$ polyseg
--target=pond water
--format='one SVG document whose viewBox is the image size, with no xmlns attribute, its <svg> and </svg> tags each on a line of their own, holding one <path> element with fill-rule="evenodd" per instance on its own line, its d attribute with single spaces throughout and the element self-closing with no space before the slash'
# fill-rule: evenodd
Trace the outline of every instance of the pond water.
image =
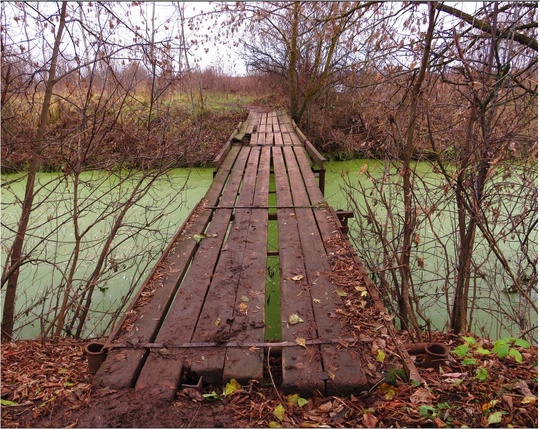
<svg viewBox="0 0 540 429">
<path fill-rule="evenodd" d="M 204 195 L 212 181 L 212 169 L 207 168 L 173 170 L 166 178 L 157 180 L 152 186 L 152 192 L 135 206 L 125 223 L 132 225 L 119 235 L 113 251 L 118 268 L 111 270 L 101 281 L 93 297 L 92 310 L 85 336 L 91 336 L 111 329 L 109 311 L 125 301 L 129 291 L 135 291 L 146 276 L 155 261 L 194 207 Z M 44 328 L 39 322 L 43 315 L 60 304 L 62 295 L 54 289 L 62 281 L 61 268 L 73 263 L 73 227 L 71 222 L 69 201 L 73 196 L 73 190 L 67 182 L 58 185 L 60 174 L 43 174 L 39 175 L 39 181 L 48 197 L 41 202 L 32 215 L 33 231 L 29 239 L 27 249 L 35 246 L 41 262 L 22 266 L 17 304 L 19 316 L 17 325 L 17 338 L 32 338 L 38 336 Z M 112 201 L 121 201 L 129 190 L 128 182 L 117 190 L 104 172 L 95 172 L 83 177 L 88 184 L 82 193 L 88 202 L 87 212 L 81 218 L 81 223 L 89 228 L 88 239 L 77 266 L 75 278 L 80 279 L 87 277 L 95 267 L 97 255 L 91 241 L 100 242 L 111 228 L 110 222 L 99 218 L 100 214 L 106 213 Z M 434 252 L 432 239 L 430 248 L 425 248 L 424 269 L 415 273 L 424 286 L 419 290 L 422 308 L 431 321 L 432 329 L 444 329 L 448 318 L 446 296 L 443 285 L 437 285 L 435 273 L 440 268 L 430 263 L 429 254 Z M 356 160 L 345 162 L 332 162 L 327 164 L 326 199 L 333 208 L 351 209 L 351 203 L 342 190 L 349 179 L 353 183 L 364 180 L 360 172 L 367 167 L 375 175 L 381 164 L 375 161 Z M 12 241 L 13 234 L 6 225 L 13 227 L 17 221 L 20 208 L 16 200 L 24 194 L 24 180 L 15 181 L 16 175 L 6 175 L 2 177 L 2 184 L 11 183 L 2 187 L 2 237 L 1 262 L 4 267 L 7 251 L 6 245 Z M 477 296 L 477 306 L 486 308 L 476 312 L 476 330 L 482 334 L 490 333 L 494 336 L 511 333 L 500 329 L 501 325 L 493 316 L 487 301 L 493 298 L 493 290 L 487 287 L 486 297 Z M 135 223 L 148 216 L 148 211 L 158 213 L 163 209 L 165 215 L 160 217 L 155 228 L 139 231 Z M 515 303 L 516 295 L 503 294 L 497 297 L 508 312 Z M 351 238 L 356 240 L 356 246 L 367 245 L 358 238 L 358 220 L 351 221 Z M 432 176 L 433 186 L 438 186 L 439 181 L 431 171 L 431 165 L 418 164 L 419 171 Z M 137 251 L 141 262 L 123 268 L 120 262 L 132 258 Z M 441 229 L 452 227 L 450 218 L 446 219 L 442 216 L 437 220 Z M 268 273 L 272 277 L 273 261 L 269 259 Z M 454 248 L 436 250 L 453 254 Z M 49 236 L 49 241 L 44 245 L 40 239 Z M 270 279 L 268 285 L 270 289 L 275 287 Z M 427 229 L 424 233 L 428 236 L 432 233 Z M 353 196 L 358 204 L 361 198 Z M 274 323 L 279 324 L 278 314 Z M 186 188 L 178 195 L 178 189 Z M 115 192 L 106 191 L 115 188 Z"/>
<path fill-rule="evenodd" d="M 447 330 L 453 297 L 452 292 L 456 280 L 453 274 L 447 274 L 456 268 L 458 259 L 457 238 L 457 212 L 452 196 L 441 174 L 435 172 L 432 163 L 418 162 L 413 166 L 415 175 L 420 179 L 416 184 L 415 206 L 419 218 L 424 220 L 418 228 L 418 235 L 411 251 L 412 276 L 415 287 L 416 307 L 425 317 L 418 320 L 423 327 L 438 330 Z M 391 261 L 382 251 L 381 236 L 392 242 L 387 246 L 391 249 L 400 238 L 403 212 L 401 179 L 396 168 L 375 160 L 357 160 L 327 164 L 327 183 L 326 198 L 333 208 L 356 209 L 356 218 L 349 221 L 351 240 L 359 252 L 375 270 L 383 271 L 398 264 L 397 259 Z M 535 304 L 538 300 L 537 285 L 528 285 L 533 263 L 524 262 L 524 248 L 528 247 L 527 257 L 537 262 L 537 214 L 535 209 L 537 199 L 536 176 L 527 176 L 520 166 L 498 171 L 486 187 L 486 205 L 485 214 L 490 221 L 489 227 L 502 254 L 514 271 L 522 275 L 524 290 L 531 286 L 530 298 Z M 523 317 L 529 320 L 529 326 L 537 327 L 539 317 L 518 294 L 510 292 L 511 280 L 479 230 L 473 251 L 473 275 L 469 295 L 469 303 L 475 310 L 468 319 L 474 333 L 494 339 L 518 335 L 519 329 L 515 322 L 519 309 L 523 309 Z M 377 216 L 382 235 L 373 234 L 373 223 L 365 218 L 358 219 L 358 214 L 366 214 L 366 204 Z M 524 217 L 522 237 L 517 228 L 510 234 L 511 224 Z M 525 195 L 525 181 L 535 189 Z M 371 275 L 376 284 L 380 286 L 380 277 Z M 384 198 L 376 189 L 385 189 Z M 385 278 L 391 283 L 393 279 L 389 275 Z M 521 241 L 526 234 L 529 242 Z M 384 181 L 378 180 L 389 172 Z M 536 328 L 531 337 L 536 338 Z M 395 254 L 401 249 L 396 245 Z"/>
</svg>

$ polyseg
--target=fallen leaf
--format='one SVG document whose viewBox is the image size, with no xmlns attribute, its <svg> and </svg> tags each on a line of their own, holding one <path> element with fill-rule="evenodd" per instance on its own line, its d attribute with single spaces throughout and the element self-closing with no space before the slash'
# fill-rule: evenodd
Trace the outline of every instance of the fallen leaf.
<svg viewBox="0 0 540 429">
<path fill-rule="evenodd" d="M 483 367 L 479 367 L 476 372 L 475 379 L 476 379 L 483 382 L 484 381 L 486 381 L 488 377 L 488 370 L 485 368 Z"/>
<path fill-rule="evenodd" d="M 346 297 L 348 295 L 347 292 L 346 292 L 342 290 L 338 289 L 334 292 L 336 292 L 338 296 L 342 297 Z"/>
<path fill-rule="evenodd" d="M 384 351 L 380 349 L 378 349 L 377 352 L 376 360 L 381 363 L 383 363 L 386 357 L 386 355 Z"/>
<path fill-rule="evenodd" d="M 289 325 L 294 325 L 298 323 L 304 322 L 304 321 L 297 313 L 293 313 L 295 314 L 291 314 L 288 318 L 288 321 Z"/>
<path fill-rule="evenodd" d="M 182 391 L 183 394 L 191 399 L 192 399 L 196 401 L 201 402 L 205 401 L 205 397 L 199 392 L 196 389 L 192 388 L 184 388 Z"/>
<path fill-rule="evenodd" d="M 314 298 L 313 301 L 315 303 L 320 304 L 322 301 L 319 299 Z"/>
<path fill-rule="evenodd" d="M 300 345 L 301 346 L 306 348 L 306 339 L 299 337 L 295 339 L 296 344 Z"/>
<path fill-rule="evenodd" d="M 241 386 L 236 379 L 232 378 L 230 381 L 226 386 L 223 393 L 224 396 L 227 396 L 233 393 L 243 390 Z"/>
<path fill-rule="evenodd" d="M 526 404 L 535 403 L 537 399 L 536 397 L 532 396 L 526 396 L 522 399 L 521 404 Z"/>
<path fill-rule="evenodd" d="M 510 409 L 511 411 L 513 408 L 513 400 L 512 396 L 508 395 L 502 395 L 502 398 L 503 400 Z"/>
<path fill-rule="evenodd" d="M 501 423 L 500 422 L 502 421 L 502 412 L 495 412 L 491 414 L 490 415 L 488 419 L 488 425 Z"/>
<path fill-rule="evenodd" d="M 355 290 L 361 292 L 361 296 L 364 297 L 368 295 L 368 291 L 367 291 L 366 287 L 362 286 L 357 286 L 356 285 Z"/>
<path fill-rule="evenodd" d="M 534 396 L 531 391 L 528 387 L 527 383 L 523 380 L 518 381 L 513 387 L 515 389 L 519 390 L 525 397 L 530 396 Z"/>
<path fill-rule="evenodd" d="M 448 427 L 447 426 L 447 424 L 439 418 L 437 417 L 433 418 L 433 420 L 436 424 L 438 428 Z"/>
<path fill-rule="evenodd" d="M 378 419 L 371 413 L 367 413 L 363 414 L 362 419 L 363 425 L 367 428 L 373 428 L 377 427 L 378 421 Z"/>
<path fill-rule="evenodd" d="M 274 408 L 273 412 L 272 412 L 275 417 L 281 421 L 283 421 L 285 417 L 285 410 L 283 406 L 283 405 L 280 404 Z"/>
<path fill-rule="evenodd" d="M 212 393 L 203 394 L 202 396 L 206 399 L 205 400 L 210 402 L 215 401 L 221 400 L 221 396 L 219 395 L 214 391 L 212 391 Z"/>
<path fill-rule="evenodd" d="M 424 388 L 419 388 L 412 394 L 410 398 L 410 402 L 413 404 L 423 404 L 428 405 L 432 403 L 433 396 L 428 389 Z"/>
<path fill-rule="evenodd" d="M 458 373 L 447 373 L 443 374 L 443 377 L 450 378 L 460 378 L 466 376 L 466 374 L 465 373 L 461 373 L 457 372 Z"/>
<path fill-rule="evenodd" d="M 298 404 L 298 406 L 302 407 L 308 404 L 309 401 L 307 399 L 300 397 L 299 397 L 297 402 Z"/>
<path fill-rule="evenodd" d="M 15 402 L 8 400 L 3 399 L 1 400 L 0 401 L 0 405 L 5 406 L 18 406 L 19 404 Z"/>
<path fill-rule="evenodd" d="M 218 317 L 215 321 L 215 323 L 214 321 L 215 326 L 219 326 L 219 325 L 221 321 L 222 320 Z"/>
<path fill-rule="evenodd" d="M 245 302 L 249 302 L 249 298 L 247 296 L 243 295 L 240 298 L 241 301 Z"/>
<path fill-rule="evenodd" d="M 244 303 L 240 303 L 238 306 L 239 310 L 242 312 L 246 312 L 248 308 L 248 306 Z"/>
<path fill-rule="evenodd" d="M 293 276 L 291 279 L 294 281 L 298 281 L 302 280 L 304 276 L 302 275 L 295 275 L 297 276 Z"/>
<path fill-rule="evenodd" d="M 298 404 L 299 394 L 295 393 L 297 394 L 293 394 L 287 395 L 287 403 L 291 405 L 296 405 Z"/>
<path fill-rule="evenodd" d="M 305 421 L 300 424 L 301 429 L 302 428 L 319 428 L 319 423 L 313 422 L 309 422 Z"/>
<path fill-rule="evenodd" d="M 397 394 L 397 389 L 394 387 L 386 383 L 382 383 L 379 387 L 378 389 L 383 395 L 383 399 L 389 401 L 393 400 Z"/>
<path fill-rule="evenodd" d="M 328 402 L 319 406 L 318 409 L 320 412 L 325 413 L 332 411 L 333 407 L 333 405 L 331 401 L 329 402 Z"/>
<path fill-rule="evenodd" d="M 482 404 L 482 408 L 481 406 L 482 411 L 485 411 L 490 409 L 494 407 L 499 401 L 500 400 L 493 400 L 486 403 Z"/>
<path fill-rule="evenodd" d="M 328 377 L 332 380 L 336 379 L 335 378 L 335 374 L 328 370 L 327 373 Z"/>
</svg>

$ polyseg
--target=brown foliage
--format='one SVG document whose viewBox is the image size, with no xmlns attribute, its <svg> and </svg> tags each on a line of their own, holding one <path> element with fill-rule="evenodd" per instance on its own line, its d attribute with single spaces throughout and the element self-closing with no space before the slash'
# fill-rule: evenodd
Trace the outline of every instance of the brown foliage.
<svg viewBox="0 0 540 429">
<path fill-rule="evenodd" d="M 525 399 L 530 395 L 537 395 L 537 382 L 530 381 L 536 376 L 535 361 L 536 349 L 523 351 L 524 363 L 518 364 L 511 358 L 483 357 L 479 366 L 463 365 L 452 358 L 440 371 L 422 369 L 421 374 L 426 382 L 426 386 L 416 386 L 399 379 L 391 384 L 382 383 L 366 396 L 323 397 L 315 396 L 308 398 L 306 405 L 298 406 L 297 398 L 280 393 L 280 398 L 272 387 L 249 386 L 216 402 L 201 402 L 200 397 L 181 392 L 173 403 L 157 402 L 143 392 L 134 390 L 90 390 L 90 379 L 82 352 L 82 344 L 69 340 L 57 342 L 23 341 L 2 344 L 2 399 L 17 402 L 17 406 L 2 406 L 2 427 L 222 427 L 268 427 L 271 423 L 289 427 L 319 427 L 324 424 L 333 427 L 424 427 L 428 426 L 449 427 L 487 427 L 490 415 L 500 412 L 501 420 L 500 425 L 518 427 L 538 427 L 538 411 L 534 399 Z M 453 348 L 462 342 L 457 337 L 439 334 L 435 339 Z M 488 380 L 482 381 L 475 378 L 478 367 L 487 368 Z M 208 386 L 202 393 L 221 392 L 222 386 Z M 283 422 L 277 419 L 275 409 L 283 405 Z M 483 340 L 483 346 L 488 349 L 491 344 Z"/>
</svg>

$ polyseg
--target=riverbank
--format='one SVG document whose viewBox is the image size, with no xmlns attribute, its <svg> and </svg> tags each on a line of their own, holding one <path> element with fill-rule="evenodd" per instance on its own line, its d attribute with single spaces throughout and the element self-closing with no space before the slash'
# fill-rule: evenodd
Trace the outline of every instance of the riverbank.
<svg viewBox="0 0 540 429">
<path fill-rule="evenodd" d="M 361 396 L 299 398 L 294 395 L 286 396 L 273 386 L 245 386 L 226 396 L 221 395 L 225 386 L 207 386 L 200 395 L 184 389 L 172 403 L 154 403 L 135 390 L 118 391 L 94 389 L 82 350 L 84 343 L 68 339 L 53 341 L 28 340 L 2 343 L 2 427 L 11 427 L 404 427 L 538 427 L 537 348 L 518 348 L 523 361 L 519 363 L 514 355 L 500 358 L 495 354 L 475 354 L 475 364 L 467 363 L 454 350 L 465 342 L 462 337 L 438 333 L 435 339 L 446 344 L 451 351 L 450 358 L 438 371 L 418 366 L 425 383 L 419 387 L 399 378 L 400 372 Z M 484 350 L 492 350 L 494 343 L 474 337 Z"/>
<path fill-rule="evenodd" d="M 47 136 L 40 155 L 40 170 L 44 172 L 63 172 L 67 174 L 75 169 L 82 171 L 119 168 L 148 169 L 162 168 L 165 164 L 170 168 L 196 167 L 209 166 L 238 123 L 245 120 L 248 111 L 243 102 L 252 100 L 249 98 L 238 98 L 238 100 L 228 98 L 227 103 L 209 107 L 194 120 L 187 106 L 181 104 L 166 109 L 148 124 L 138 116 L 116 111 L 107 112 L 93 128 L 89 129 L 81 124 L 77 111 L 66 108 L 56 113 L 48 128 Z M 33 135 L 32 121 L 17 123 L 7 121 L 3 124 L 1 152 L 1 174 L 21 172 L 27 170 L 34 150 L 33 141 L 27 137 Z"/>
</svg>

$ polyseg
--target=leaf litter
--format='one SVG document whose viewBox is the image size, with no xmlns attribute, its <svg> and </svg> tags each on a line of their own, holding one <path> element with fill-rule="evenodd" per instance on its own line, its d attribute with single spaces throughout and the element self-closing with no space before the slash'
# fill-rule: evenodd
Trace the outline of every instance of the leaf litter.
<svg viewBox="0 0 540 429">
<path fill-rule="evenodd" d="M 231 380 L 223 385 L 209 385 L 199 394 L 181 394 L 172 403 L 144 404 L 137 391 L 103 391 L 90 386 L 91 379 L 82 351 L 83 343 L 67 339 L 56 342 L 28 341 L 6 342 L 2 344 L 2 427 L 118 426 L 145 427 L 359 427 L 538 427 L 537 347 L 520 347 L 521 343 L 513 342 L 511 348 L 519 352 L 522 362 L 516 359 L 517 353 L 502 355 L 494 342 L 480 339 L 471 334 L 463 337 L 442 333 L 433 333 L 433 341 L 445 343 L 452 352 L 449 360 L 437 370 L 416 365 L 425 384 L 420 385 L 406 381 L 402 368 L 388 366 L 396 360 L 381 316 L 372 309 L 370 296 L 362 282 L 362 275 L 338 252 L 329 276 L 338 289 L 347 293 L 335 315 L 339 322 L 355 330 L 360 344 L 370 338 L 370 347 L 364 347 L 367 356 L 364 368 L 372 387 L 361 395 L 349 395 L 325 397 L 316 392 L 312 396 L 290 392 L 285 393 L 273 385 L 261 385 L 253 380 L 247 386 Z M 133 405 L 131 411 L 122 413 L 112 407 L 110 395 L 117 395 Z M 463 357 L 475 358 L 475 364 L 463 364 Z M 403 342 L 411 342 L 403 332 L 398 338 Z M 383 369 L 388 370 L 378 382 L 374 381 Z M 304 338 L 298 337 L 298 345 L 302 346 Z"/>
</svg>

